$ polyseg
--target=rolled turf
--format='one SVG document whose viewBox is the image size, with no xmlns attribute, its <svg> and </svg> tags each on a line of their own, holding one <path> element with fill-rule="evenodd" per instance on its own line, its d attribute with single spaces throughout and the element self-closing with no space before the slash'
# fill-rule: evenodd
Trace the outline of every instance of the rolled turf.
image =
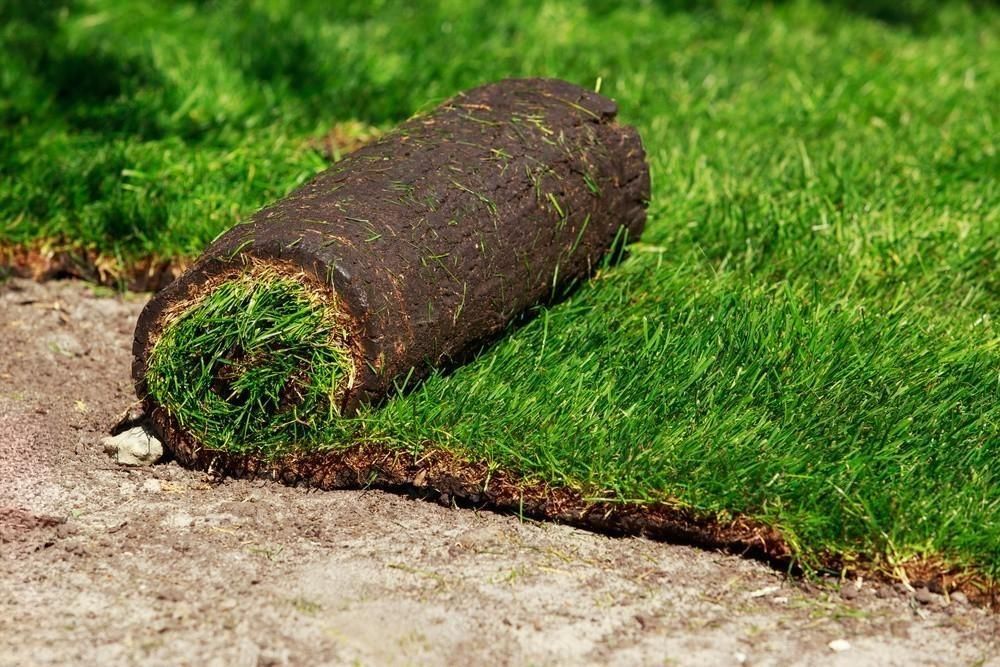
<svg viewBox="0 0 1000 667">
<path fill-rule="evenodd" d="M 521 79 L 483 86 L 459 95 L 354 153 L 304 186 L 219 237 L 187 272 L 157 295 L 143 311 L 136 330 L 133 373 L 139 395 L 179 458 L 191 462 L 204 450 L 271 458 L 308 450 L 338 418 L 386 397 L 396 386 L 413 383 L 437 368 L 461 362 L 534 305 L 558 298 L 589 275 L 608 254 L 643 230 L 650 177 L 637 131 L 615 123 L 616 105 L 606 98 L 560 80 Z"/>
</svg>

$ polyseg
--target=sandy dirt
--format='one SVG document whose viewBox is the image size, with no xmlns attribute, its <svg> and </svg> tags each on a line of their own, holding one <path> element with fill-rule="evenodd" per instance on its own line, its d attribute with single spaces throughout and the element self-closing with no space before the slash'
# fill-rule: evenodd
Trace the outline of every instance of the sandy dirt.
<svg viewBox="0 0 1000 667">
<path fill-rule="evenodd" d="M 378 492 L 318 492 L 257 481 L 218 481 L 168 462 L 140 470 L 119 467 L 101 450 L 100 439 L 132 399 L 129 371 L 132 330 L 144 298 L 99 296 L 85 283 L 11 281 L 0 284 L 0 660 L 0 665 L 68 664 L 265 665 L 494 663 L 499 664 L 639 664 L 1000 665 L 1000 616 L 953 599 L 864 582 L 802 584 L 757 563 L 735 557 L 641 539 L 615 539 L 558 525 L 521 522 L 517 517 L 450 508 L 427 501 Z"/>
</svg>

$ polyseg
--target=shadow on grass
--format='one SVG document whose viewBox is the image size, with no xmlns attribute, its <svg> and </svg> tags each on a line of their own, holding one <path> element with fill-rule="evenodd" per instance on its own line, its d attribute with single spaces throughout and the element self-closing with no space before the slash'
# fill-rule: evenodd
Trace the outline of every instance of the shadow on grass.
<svg viewBox="0 0 1000 667">
<path fill-rule="evenodd" d="M 211 134 L 212 120 L 190 126 L 183 118 L 172 118 L 187 92 L 166 79 L 148 53 L 123 52 L 94 39 L 69 40 L 63 29 L 63 19 L 77 11 L 76 0 L 57 0 L 41 3 L 30 0 L 10 0 L 0 5 L 0 46 L 20 62 L 11 86 L 25 90 L 34 89 L 41 95 L 20 95 L 17 101 L 0 106 L 0 123 L 10 126 L 37 113 L 40 106 L 72 128 L 108 137 L 128 136 L 156 140 L 172 134 L 194 143 Z M 198 12 L 232 17 L 220 38 L 226 45 L 219 53 L 248 80 L 273 89 L 278 97 L 294 98 L 309 116 L 326 115 L 345 104 L 369 122 L 384 122 L 408 115 L 405 105 L 370 102 L 394 95 L 381 89 L 368 68 L 356 66 L 350 53 L 317 53 L 318 44 L 302 31 L 298 21 L 308 10 L 280 16 L 252 6 L 199 2 Z M 888 25 L 920 32 L 939 24 L 940 14 L 958 3 L 930 0 L 825 0 L 831 9 L 878 20 Z M 662 13 L 687 13 L 734 18 L 723 0 L 654 0 Z M 365 3 L 348 2 L 335 11 L 338 20 L 362 25 L 375 11 Z M 586 0 L 590 12 L 596 19 L 615 11 L 620 5 L 613 0 Z M 969 0 L 961 4 L 979 9 L 996 4 L 993 0 Z M 430 26 L 434 13 L 415 12 L 424 30 Z M 331 79 L 338 80 L 336 99 L 332 98 Z M 789 0 L 773 0 L 759 5 L 783 5 Z M 330 9 L 316 8 L 325 15 Z"/>
<path fill-rule="evenodd" d="M 889 0 L 821 0 L 829 8 L 879 21 L 891 26 L 919 32 L 933 27 L 941 12 L 950 6 L 961 5 L 969 6 L 976 10 L 986 9 L 997 4 L 996 0 Z M 657 7 L 665 14 L 686 13 L 718 14 L 725 2 L 721 0 L 654 0 Z M 601 16 L 609 13 L 622 5 L 614 0 L 587 0 L 587 6 L 594 15 Z M 789 5 L 791 0 L 770 0 L 766 2 L 751 0 L 747 6 Z"/>
</svg>

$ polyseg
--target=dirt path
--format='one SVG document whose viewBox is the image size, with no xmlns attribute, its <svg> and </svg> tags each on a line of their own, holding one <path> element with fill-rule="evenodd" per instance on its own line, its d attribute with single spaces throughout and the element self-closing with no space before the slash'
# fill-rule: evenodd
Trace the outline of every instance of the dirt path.
<svg viewBox="0 0 1000 667">
<path fill-rule="evenodd" d="M 131 399 L 128 369 L 132 329 L 143 299 L 96 297 L 85 283 L 37 283 L 15 280 L 0 285 L 0 623 L 0 665 L 73 664 L 251 665 L 508 663 L 719 664 L 1000 664 L 1000 616 L 937 595 L 922 603 L 908 595 L 866 584 L 849 600 L 833 585 L 807 590 L 759 564 L 733 557 L 640 539 L 614 539 L 556 525 L 523 523 L 514 517 L 456 509 L 379 492 L 313 492 L 260 482 L 228 481 L 220 484 L 170 463 L 143 469 L 118 468 L 101 450 L 99 438 Z"/>
</svg>

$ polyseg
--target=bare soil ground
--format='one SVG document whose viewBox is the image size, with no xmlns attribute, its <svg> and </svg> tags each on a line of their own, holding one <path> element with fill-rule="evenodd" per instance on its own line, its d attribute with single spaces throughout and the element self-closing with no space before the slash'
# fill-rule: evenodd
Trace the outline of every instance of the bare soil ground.
<svg viewBox="0 0 1000 667">
<path fill-rule="evenodd" d="M 132 330 L 145 297 L 98 296 L 85 283 L 10 280 L 0 287 L 0 665 L 75 664 L 253 665 L 509 663 L 714 664 L 953 664 L 1000 665 L 1000 616 L 957 600 L 865 582 L 809 584 L 789 579 L 761 564 L 731 556 L 637 538 L 615 539 L 559 525 L 521 522 L 517 517 L 457 509 L 377 491 L 318 492 L 259 481 L 218 481 L 170 462 L 143 469 L 118 468 L 103 452 L 99 440 L 132 399 L 129 371 Z"/>
</svg>

